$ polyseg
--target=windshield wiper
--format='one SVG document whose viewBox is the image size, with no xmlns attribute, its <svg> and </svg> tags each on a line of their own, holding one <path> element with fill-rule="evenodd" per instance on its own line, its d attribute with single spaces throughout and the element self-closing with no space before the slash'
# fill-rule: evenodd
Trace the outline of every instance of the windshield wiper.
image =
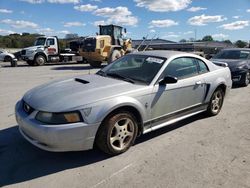
<svg viewBox="0 0 250 188">
<path fill-rule="evenodd" d="M 120 79 L 131 83 L 136 83 L 131 79 L 116 73 L 108 73 L 105 75 L 112 77 Z"/>
</svg>

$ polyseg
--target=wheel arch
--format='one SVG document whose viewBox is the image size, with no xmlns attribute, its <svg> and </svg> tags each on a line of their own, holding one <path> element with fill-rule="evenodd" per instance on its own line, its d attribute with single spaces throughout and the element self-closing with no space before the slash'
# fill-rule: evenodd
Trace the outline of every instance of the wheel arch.
<svg viewBox="0 0 250 188">
<path fill-rule="evenodd" d="M 45 59 L 47 63 L 48 59 L 45 53 L 41 52 L 39 52 L 35 54 L 34 59 L 35 60 L 37 56 L 42 55 Z"/>
<path fill-rule="evenodd" d="M 12 59 L 13 58 L 9 55 L 6 55 L 4 58 L 4 62 L 8 62 L 8 60 L 11 61 Z"/>
<path fill-rule="evenodd" d="M 215 88 L 214 92 L 215 91 L 219 88 L 221 88 L 223 91 L 225 96 L 227 87 L 225 83 L 221 83 Z"/>
<path fill-rule="evenodd" d="M 112 116 L 113 115 L 120 113 L 118 112 L 123 112 L 125 111 L 131 113 L 135 118 L 137 122 L 138 128 L 138 133 L 137 137 L 138 136 L 143 132 L 143 119 L 141 114 L 139 110 L 135 107 L 131 105 L 123 105 L 125 106 L 121 106 L 117 107 L 108 113 L 103 119 L 101 124 L 108 118 Z"/>
</svg>

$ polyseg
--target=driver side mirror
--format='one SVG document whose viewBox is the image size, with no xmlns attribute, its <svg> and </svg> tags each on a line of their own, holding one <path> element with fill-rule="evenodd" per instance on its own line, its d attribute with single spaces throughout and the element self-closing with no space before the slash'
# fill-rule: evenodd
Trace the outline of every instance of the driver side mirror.
<svg viewBox="0 0 250 188">
<path fill-rule="evenodd" d="M 165 76 L 164 78 L 159 81 L 159 85 L 163 85 L 177 83 L 178 79 L 175 77 L 169 76 Z"/>
</svg>

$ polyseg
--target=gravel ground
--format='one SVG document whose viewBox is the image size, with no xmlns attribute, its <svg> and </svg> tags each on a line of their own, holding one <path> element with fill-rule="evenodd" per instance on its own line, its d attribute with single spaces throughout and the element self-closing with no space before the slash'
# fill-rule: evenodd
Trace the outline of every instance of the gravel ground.
<svg viewBox="0 0 250 188">
<path fill-rule="evenodd" d="M 250 188 L 250 87 L 232 89 L 225 102 L 221 112 L 218 116 L 207 118 L 202 115 L 198 115 L 170 126 L 142 136 L 128 152 L 118 156 L 110 157 L 97 150 L 84 151 L 80 152 L 54 153 L 43 151 L 33 146 L 23 139 L 19 133 L 14 114 L 14 105 L 23 95 L 28 90 L 35 86 L 58 78 L 76 75 L 94 73 L 98 69 L 91 69 L 88 65 L 78 64 L 57 65 L 38 67 L 29 67 L 19 61 L 19 67 L 13 68 L 5 63 L 0 63 L 0 161 L 0 186 L 15 187 L 82 187 L 129 187 L 143 187 L 147 188 L 158 187 L 171 188 L 175 187 L 196 188 L 204 187 L 211 188 L 223 187 L 228 188 Z"/>
</svg>

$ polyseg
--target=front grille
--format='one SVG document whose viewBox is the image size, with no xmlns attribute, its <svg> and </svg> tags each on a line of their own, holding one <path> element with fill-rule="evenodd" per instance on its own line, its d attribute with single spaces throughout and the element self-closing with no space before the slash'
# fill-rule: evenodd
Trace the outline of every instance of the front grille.
<svg viewBox="0 0 250 188">
<path fill-rule="evenodd" d="M 22 50 L 21 53 L 21 55 L 26 55 L 26 50 Z"/>
<path fill-rule="evenodd" d="M 23 110 L 29 115 L 35 110 L 29 105 L 25 102 L 23 100 Z"/>
<path fill-rule="evenodd" d="M 96 38 L 88 38 L 84 40 L 84 43 L 82 47 L 82 50 L 86 52 L 95 52 L 96 46 Z"/>
</svg>

